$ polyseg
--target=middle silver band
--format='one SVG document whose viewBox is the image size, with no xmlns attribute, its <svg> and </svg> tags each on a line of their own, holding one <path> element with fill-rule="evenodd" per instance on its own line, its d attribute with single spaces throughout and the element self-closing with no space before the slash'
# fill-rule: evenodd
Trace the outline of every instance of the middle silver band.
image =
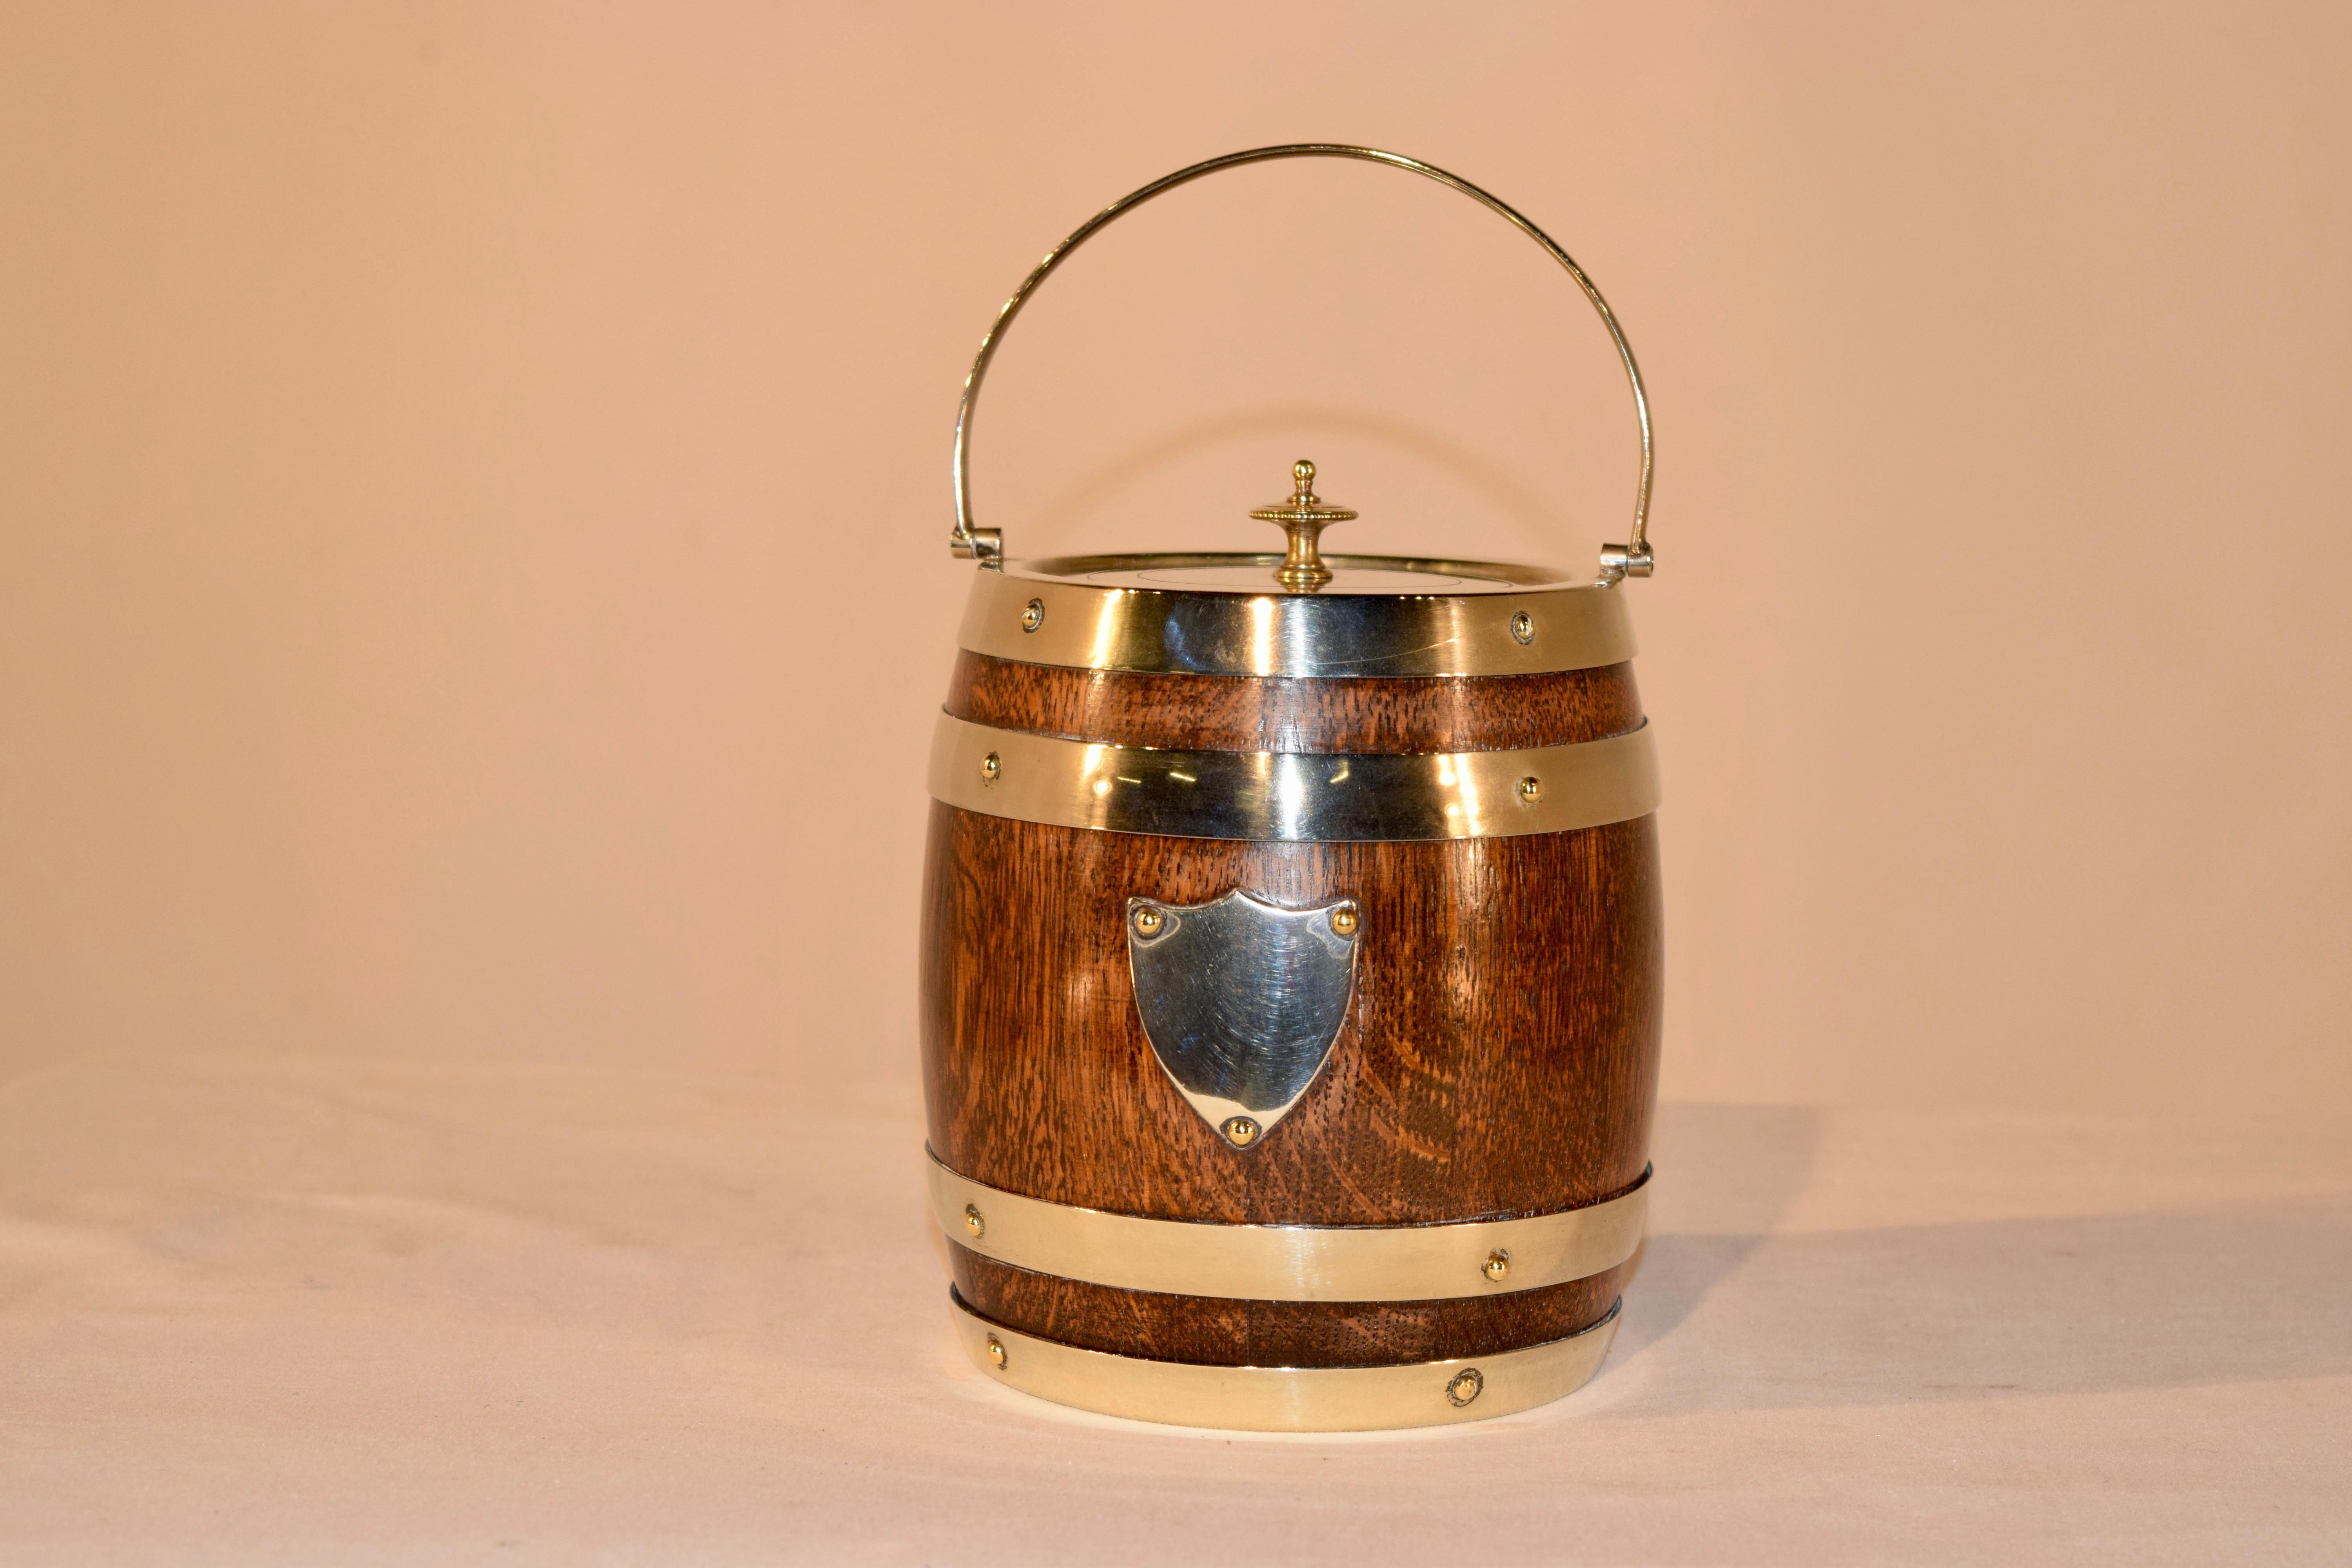
<svg viewBox="0 0 2352 1568">
<path fill-rule="evenodd" d="M 1370 755 L 1179 751 L 1093 743 L 978 725 L 942 713 L 935 735 L 929 773 L 929 793 L 938 800 L 976 813 L 1072 827 L 1209 838 L 1290 841 L 1451 839 L 1560 832 L 1632 820 L 1655 810 L 1660 799 L 1658 771 L 1648 725 L 1622 735 L 1575 744 L 1513 751 Z"/>
<path fill-rule="evenodd" d="M 1123 1289 L 1183 1295 L 1293 1301 L 1407 1301 L 1493 1295 L 1559 1284 L 1601 1273 L 1632 1258 L 1644 1233 L 1649 1177 L 1614 1199 L 1580 1208 L 1515 1219 L 1386 1226 L 1326 1226 L 1228 1224 L 1150 1219 L 1043 1201 L 971 1182 L 930 1155 L 927 1161 L 934 1215 L 950 1239 L 972 1251 L 1024 1269 Z"/>
</svg>

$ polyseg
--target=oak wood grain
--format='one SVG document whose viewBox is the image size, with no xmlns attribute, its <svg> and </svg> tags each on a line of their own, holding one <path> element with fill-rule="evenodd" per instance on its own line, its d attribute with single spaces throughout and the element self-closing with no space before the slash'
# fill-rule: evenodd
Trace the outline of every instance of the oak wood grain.
<svg viewBox="0 0 2352 1568">
<path fill-rule="evenodd" d="M 1630 663 L 1590 669 L 1527 676 L 1347 679 L 1294 679 L 1102 671 L 1018 663 L 965 651 L 959 654 L 944 707 L 954 717 L 1000 728 L 1116 744 L 1181 749 L 1368 754 L 1500 750 L 1580 742 L 1630 731 L 1641 725 L 1642 710 Z"/>
<path fill-rule="evenodd" d="M 1662 967 L 1654 819 L 1559 834 L 1442 841 L 1295 843 L 1206 840 L 1091 831 L 981 816 L 935 803 L 926 880 L 922 1034 L 932 1148 L 949 1166 L 985 1184 L 1052 1201 L 1142 1215 L 1229 1222 L 1391 1225 L 1544 1214 L 1611 1197 L 1638 1181 L 1645 1163 L 1657 1060 Z M 1290 1114 L 1245 1151 L 1226 1146 L 1160 1070 L 1136 1013 L 1122 916 L 1129 895 L 1200 904 L 1238 887 L 1296 908 L 1353 897 L 1363 910 L 1355 989 L 1328 1065 Z"/>
<path fill-rule="evenodd" d="M 992 817 L 933 803 L 925 879 L 921 983 L 922 1039 L 931 1147 L 950 1167 L 989 1185 L 1049 1201 L 1144 1216 L 1211 1222 L 1392 1226 L 1547 1214 L 1617 1196 L 1643 1177 L 1661 1037 L 1661 910 L 1654 818 L 1566 833 L 1435 841 L 1273 843 L 1100 832 Z M 1629 666 L 1548 676 L 1316 680 L 1098 672 L 1023 665 L 964 653 L 945 706 L 967 721 L 1087 741 L 1212 750 L 1465 751 L 1581 742 L 1636 728 L 1642 716 Z M 1295 908 L 1354 898 L 1363 914 L 1355 988 L 1328 1064 L 1294 1110 L 1249 1149 L 1233 1150 L 1191 1108 L 1158 1065 L 1136 1012 L 1123 918 L 1129 896 L 1202 904 L 1239 888 Z M 950 1245 L 958 1288 L 982 1315 L 1022 1331 L 1097 1349 L 1213 1364 L 1391 1364 L 1497 1352 L 1557 1338 L 1599 1321 L 1630 1269 L 1540 1289 L 1440 1303 L 1245 1302 L 1118 1289 L 1003 1266 Z"/>
<path fill-rule="evenodd" d="M 1631 1269 L 1625 1264 L 1589 1279 L 1519 1292 L 1440 1301 L 1346 1303 L 1255 1301 L 1127 1290 L 1021 1269 L 949 1243 L 957 1291 L 981 1316 L 1038 1336 L 1114 1353 L 1211 1365 L 1310 1366 L 1392 1365 L 1496 1353 L 1564 1337 L 1601 1321 L 1616 1300 Z"/>
</svg>

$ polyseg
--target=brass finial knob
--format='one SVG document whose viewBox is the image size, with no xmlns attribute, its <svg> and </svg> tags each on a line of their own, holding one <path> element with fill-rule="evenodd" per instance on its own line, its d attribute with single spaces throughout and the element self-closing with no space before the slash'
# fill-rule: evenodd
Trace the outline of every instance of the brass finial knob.
<svg viewBox="0 0 2352 1568">
<path fill-rule="evenodd" d="M 1327 505 L 1311 489 L 1316 469 L 1314 463 L 1302 458 L 1294 465 L 1295 493 L 1287 500 L 1251 510 L 1251 518 L 1279 523 L 1286 532 L 1286 556 L 1275 577 L 1289 592 L 1314 592 L 1332 580 L 1332 573 L 1319 556 L 1318 541 L 1322 529 L 1329 523 L 1352 520 L 1359 515 L 1352 510 Z"/>
</svg>

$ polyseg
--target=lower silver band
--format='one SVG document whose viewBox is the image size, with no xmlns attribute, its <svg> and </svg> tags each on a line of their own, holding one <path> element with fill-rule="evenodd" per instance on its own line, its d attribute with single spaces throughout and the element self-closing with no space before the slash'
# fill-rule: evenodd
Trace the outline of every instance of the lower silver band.
<svg viewBox="0 0 2352 1568">
<path fill-rule="evenodd" d="M 1024 1269 L 1127 1289 L 1247 1300 L 1315 1301 L 1411 1301 L 1494 1295 L 1563 1283 L 1603 1272 L 1631 1258 L 1644 1233 L 1650 1177 L 1616 1198 L 1584 1207 L 1517 1219 L 1386 1226 L 1326 1226 L 1229 1224 L 1150 1219 L 1047 1202 L 987 1186 L 957 1173 L 925 1151 L 934 1215 L 950 1237 L 972 1251 Z"/>
<path fill-rule="evenodd" d="M 1589 1381 L 1604 1359 L 1619 1322 L 1619 1304 L 1599 1322 L 1569 1337 L 1499 1354 L 1391 1366 L 1318 1368 L 1212 1366 L 1127 1356 L 1084 1349 L 1025 1334 L 982 1319 L 951 1293 L 955 1327 L 968 1356 L 984 1374 L 1014 1389 L 1064 1405 L 1142 1421 L 1237 1430 L 1307 1432 L 1389 1429 L 1473 1421 L 1517 1413 L 1563 1397 Z"/>
</svg>

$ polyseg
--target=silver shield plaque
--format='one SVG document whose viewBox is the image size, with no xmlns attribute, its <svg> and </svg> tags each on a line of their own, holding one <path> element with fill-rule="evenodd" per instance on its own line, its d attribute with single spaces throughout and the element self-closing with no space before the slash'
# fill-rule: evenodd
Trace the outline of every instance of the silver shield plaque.
<svg viewBox="0 0 2352 1568">
<path fill-rule="evenodd" d="M 1180 1092 L 1231 1147 L 1251 1148 L 1296 1105 L 1326 1064 L 1348 1011 L 1360 929 L 1360 914 L 1353 900 L 1294 910 L 1238 889 L 1213 902 L 1184 907 L 1139 897 L 1128 900 L 1126 925 L 1137 1005 L 1151 1050 Z"/>
</svg>

